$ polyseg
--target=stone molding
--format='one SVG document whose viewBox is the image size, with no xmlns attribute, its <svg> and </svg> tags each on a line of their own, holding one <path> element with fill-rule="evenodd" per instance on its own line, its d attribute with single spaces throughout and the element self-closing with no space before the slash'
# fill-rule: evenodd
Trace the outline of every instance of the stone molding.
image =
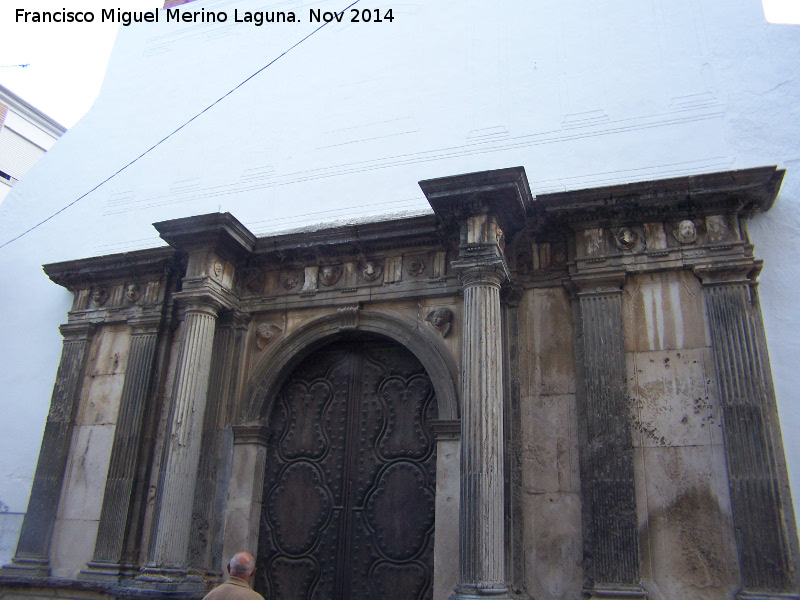
<svg viewBox="0 0 800 600">
<path fill-rule="evenodd" d="M 306 356 L 318 348 L 347 334 L 341 327 L 351 323 L 351 316 L 346 313 L 335 312 L 319 318 L 300 327 L 278 342 L 267 347 L 252 371 L 255 375 L 248 382 L 245 398 L 246 404 L 235 422 L 243 424 L 260 422 L 270 412 L 270 403 L 277 393 L 284 375 L 289 372 Z M 440 419 L 447 420 L 458 419 L 460 414 L 458 390 L 458 368 L 439 335 L 403 317 L 372 311 L 360 310 L 357 325 L 349 331 L 377 334 L 396 341 L 412 352 L 425 368 L 433 384 L 437 399 Z"/>
</svg>

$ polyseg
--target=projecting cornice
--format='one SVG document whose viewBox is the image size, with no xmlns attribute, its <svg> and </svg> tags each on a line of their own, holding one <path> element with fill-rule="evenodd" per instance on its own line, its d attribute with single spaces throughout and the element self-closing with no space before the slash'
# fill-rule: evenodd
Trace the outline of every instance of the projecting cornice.
<svg viewBox="0 0 800 600">
<path fill-rule="evenodd" d="M 177 249 L 188 253 L 206 248 L 213 249 L 221 255 L 232 260 L 239 260 L 251 254 L 256 244 L 256 237 L 245 226 L 229 213 L 212 213 L 198 216 L 182 218 L 159 222 L 152 224 L 166 242 Z"/>
<path fill-rule="evenodd" d="M 480 213 L 490 213 L 496 218 L 505 236 L 509 239 L 524 226 L 526 216 L 531 204 L 531 194 L 524 167 L 511 168 L 477 172 L 422 181 L 419 184 L 435 213 L 447 226 L 451 226 L 458 220 L 468 216 Z"/>
<path fill-rule="evenodd" d="M 168 271 L 181 272 L 182 268 L 177 252 L 171 248 L 157 248 L 132 252 L 107 255 L 98 257 L 47 264 L 43 266 L 44 273 L 55 283 L 72 291 L 97 285 L 106 285 L 119 279 L 145 279 L 160 275 Z"/>
<path fill-rule="evenodd" d="M 577 224 L 602 221 L 617 223 L 645 222 L 662 218 L 690 217 L 716 213 L 750 214 L 769 210 L 775 201 L 785 172 L 773 166 L 667 179 L 538 195 L 532 205 L 530 221 L 537 230 L 556 222 Z"/>
</svg>

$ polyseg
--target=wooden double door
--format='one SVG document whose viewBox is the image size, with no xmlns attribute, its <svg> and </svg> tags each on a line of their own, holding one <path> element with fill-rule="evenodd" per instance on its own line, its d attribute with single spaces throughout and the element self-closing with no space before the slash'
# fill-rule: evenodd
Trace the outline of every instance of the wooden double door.
<svg viewBox="0 0 800 600">
<path fill-rule="evenodd" d="M 344 600 L 369 598 L 414 600 L 432 597 L 436 446 L 431 424 L 437 417 L 437 405 L 431 381 L 414 355 L 396 343 L 374 339 L 334 343 L 309 355 L 288 378 L 272 407 L 258 550 L 256 588 L 269 600 Z"/>
</svg>

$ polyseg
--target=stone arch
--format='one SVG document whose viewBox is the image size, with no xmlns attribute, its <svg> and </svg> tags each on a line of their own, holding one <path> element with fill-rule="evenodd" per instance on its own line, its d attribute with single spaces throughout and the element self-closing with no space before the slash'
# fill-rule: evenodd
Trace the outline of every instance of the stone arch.
<svg viewBox="0 0 800 600">
<path fill-rule="evenodd" d="M 272 403 L 286 376 L 307 356 L 315 350 L 335 340 L 344 338 L 355 333 L 369 333 L 385 337 L 398 343 L 413 353 L 424 367 L 433 384 L 439 409 L 439 419 L 443 421 L 460 419 L 458 396 L 458 368 L 449 351 L 433 333 L 421 328 L 413 321 L 401 317 L 373 311 L 364 311 L 353 308 L 347 308 L 314 320 L 302 326 L 271 347 L 259 362 L 251 379 L 244 409 L 239 418 L 241 423 L 256 423 L 266 419 Z"/>
</svg>

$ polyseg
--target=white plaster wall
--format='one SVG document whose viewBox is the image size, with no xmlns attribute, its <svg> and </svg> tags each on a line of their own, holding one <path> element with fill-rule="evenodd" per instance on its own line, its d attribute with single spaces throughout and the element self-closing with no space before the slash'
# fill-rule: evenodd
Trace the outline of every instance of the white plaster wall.
<svg viewBox="0 0 800 600">
<path fill-rule="evenodd" d="M 61 347 L 57 325 L 66 320 L 70 294 L 45 279 L 40 264 L 160 244 L 151 222 L 219 210 L 232 212 L 256 233 L 315 222 L 427 208 L 418 180 L 478 170 L 524 165 L 535 193 L 770 164 L 789 169 L 778 203 L 770 213 L 756 218 L 750 230 L 757 254 L 767 261 L 760 288 L 791 477 L 800 482 L 800 438 L 790 434 L 800 423 L 800 408 L 792 392 L 799 388 L 800 304 L 795 301 L 800 279 L 800 80 L 800 26 L 766 24 L 759 0 L 614 0 L 601 4 L 567 0 L 502 0 L 489 4 L 468 0 L 424 0 L 394 6 L 394 23 L 328 26 L 113 180 L 38 229 L 0 251 L 3 292 L 0 296 L 0 386 L 5 414 L 18 416 L 0 421 L 0 498 L 14 511 L 24 512 Z M 0 243 L 12 238 L 89 190 L 311 31 L 312 23 L 254 26 L 230 23 L 221 26 L 150 24 L 121 28 L 102 93 L 92 109 L 18 184 L 0 207 Z M 194 2 L 188 8 L 242 9 L 263 9 L 263 2 L 241 1 Z M 301 2 L 286 2 L 281 10 L 295 9 L 307 21 Z M 325 0 L 314 5 L 329 11 L 344 4 Z M 387 4 L 362 0 L 361 8 L 386 8 Z"/>
</svg>

